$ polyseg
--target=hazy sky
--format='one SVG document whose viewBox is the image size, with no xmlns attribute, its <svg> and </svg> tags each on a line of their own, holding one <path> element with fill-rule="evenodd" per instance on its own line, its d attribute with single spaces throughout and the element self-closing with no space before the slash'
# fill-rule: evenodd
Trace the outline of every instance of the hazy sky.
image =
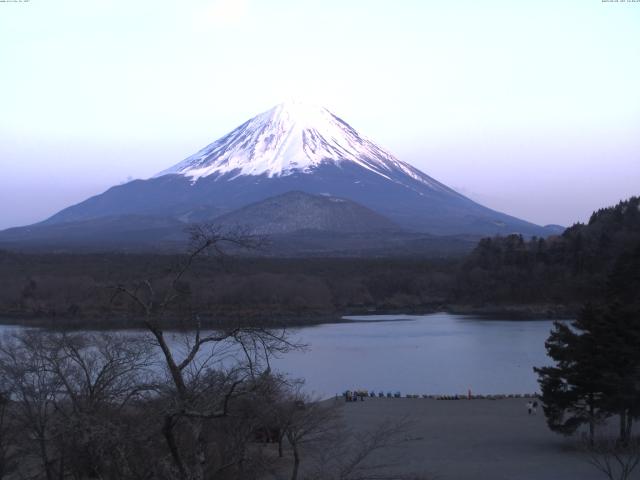
<svg viewBox="0 0 640 480">
<path fill-rule="evenodd" d="M 292 97 L 324 105 L 374 141 L 428 174 L 488 206 L 541 224 L 585 221 L 593 210 L 640 192 L 640 2 L 611 3 L 598 0 L 457 0 L 453 1 L 295 0 L 92 0 L 25 0 L 21 3 L 0 2 L 0 228 L 39 221 L 61 209 L 129 178 L 147 178 L 179 161 L 256 114 Z"/>
</svg>

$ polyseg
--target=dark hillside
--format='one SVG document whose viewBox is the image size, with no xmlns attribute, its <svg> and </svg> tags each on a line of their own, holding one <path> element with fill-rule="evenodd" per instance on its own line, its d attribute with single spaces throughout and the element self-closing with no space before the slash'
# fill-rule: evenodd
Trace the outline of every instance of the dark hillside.
<svg viewBox="0 0 640 480">
<path fill-rule="evenodd" d="M 569 228 L 561 235 L 544 239 L 535 237 L 527 241 L 519 235 L 483 239 L 462 264 L 456 296 L 461 302 L 518 303 L 543 303 L 566 304 L 580 303 L 587 299 L 598 299 L 602 297 L 606 284 L 606 278 L 617 259 L 634 251 L 640 244 L 640 197 L 633 197 L 612 207 L 601 209 L 593 213 L 587 224 L 578 223 Z"/>
</svg>

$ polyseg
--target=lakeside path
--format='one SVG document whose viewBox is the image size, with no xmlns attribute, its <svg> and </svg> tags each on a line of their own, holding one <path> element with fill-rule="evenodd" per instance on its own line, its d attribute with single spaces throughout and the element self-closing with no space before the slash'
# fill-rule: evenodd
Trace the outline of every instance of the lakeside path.
<svg viewBox="0 0 640 480">
<path fill-rule="evenodd" d="M 406 436 L 412 441 L 404 443 L 392 452 L 381 452 L 377 460 L 383 460 L 388 453 L 390 459 L 400 451 L 400 460 L 404 472 L 430 474 L 428 478 L 464 480 L 483 478 L 494 480 L 596 480 L 606 478 L 589 464 L 586 457 L 576 450 L 577 440 L 573 438 L 566 438 L 552 432 L 547 428 L 544 416 L 539 407 L 537 415 L 527 415 L 526 399 L 478 400 L 452 400 L 367 398 L 364 402 L 346 403 L 342 411 L 347 425 L 357 431 L 365 431 L 385 419 L 398 420 L 406 417 L 412 424 Z"/>
</svg>

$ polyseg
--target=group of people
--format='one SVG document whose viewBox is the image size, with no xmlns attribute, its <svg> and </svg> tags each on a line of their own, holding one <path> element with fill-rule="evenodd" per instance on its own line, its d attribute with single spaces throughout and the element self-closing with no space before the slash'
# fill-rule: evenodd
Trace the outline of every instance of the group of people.
<svg viewBox="0 0 640 480">
<path fill-rule="evenodd" d="M 526 405 L 527 406 L 528 414 L 531 415 L 536 415 L 537 413 L 538 404 L 537 400 L 532 400 L 534 401 L 529 400 Z"/>
<path fill-rule="evenodd" d="M 349 390 L 344 393 L 345 401 L 347 402 L 364 401 L 365 396 L 369 396 L 367 391 L 357 390 L 351 391 Z"/>
</svg>

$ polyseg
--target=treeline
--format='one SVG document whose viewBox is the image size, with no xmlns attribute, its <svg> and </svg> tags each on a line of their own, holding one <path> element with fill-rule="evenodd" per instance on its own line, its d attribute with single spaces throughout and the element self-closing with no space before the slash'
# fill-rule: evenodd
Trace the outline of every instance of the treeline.
<svg viewBox="0 0 640 480">
<path fill-rule="evenodd" d="M 363 258 L 345 259 L 321 258 L 307 259 L 249 258 L 230 257 L 224 258 L 203 258 L 181 280 L 184 287 L 189 289 L 191 306 L 206 319 L 242 318 L 248 321 L 284 321 L 288 323 L 337 316 L 350 312 L 411 309 L 419 311 L 444 304 L 455 280 L 455 260 L 443 260 L 390 258 L 370 259 Z M 127 254 L 23 254 L 3 252 L 0 256 L 0 312 L 6 318 L 42 318 L 63 322 L 83 321 L 126 322 L 131 309 L 129 303 L 121 299 L 112 300 L 112 286 L 138 278 L 153 278 L 160 283 L 168 281 L 169 272 L 183 260 L 182 256 Z"/>
<path fill-rule="evenodd" d="M 283 258 L 251 257 L 203 258 L 181 281 L 190 292 L 192 305 L 207 322 L 241 318 L 248 322 L 276 322 L 291 323 L 334 319 L 346 313 L 389 312 L 424 312 L 449 308 L 459 311 L 499 311 L 503 309 L 540 307 L 536 313 L 574 315 L 585 300 L 601 298 L 606 277 L 617 259 L 640 244 L 640 213 L 638 196 L 614 206 L 595 212 L 587 224 L 575 224 L 559 236 L 526 239 L 518 235 L 482 239 L 470 255 L 460 258 L 437 259 L 397 257 L 373 258 Z M 111 294 L 113 286 L 137 278 L 152 278 L 160 283 L 184 257 L 179 255 L 105 253 L 101 254 L 35 254 L 0 252 L 0 315 L 5 318 L 42 319 L 53 322 L 100 322 L 111 325 L 131 323 L 131 304 L 119 300 L 114 304 Z"/>
<path fill-rule="evenodd" d="M 463 261 L 457 279 L 457 290 L 454 296 L 463 303 L 537 303 L 577 305 L 585 301 L 602 299 L 607 277 L 617 260 L 640 246 L 640 198 L 633 197 L 612 207 L 599 210 L 593 214 L 587 224 L 578 223 L 567 229 L 562 235 L 548 238 L 533 238 L 526 240 L 519 235 L 483 239 L 469 256 Z"/>
</svg>

